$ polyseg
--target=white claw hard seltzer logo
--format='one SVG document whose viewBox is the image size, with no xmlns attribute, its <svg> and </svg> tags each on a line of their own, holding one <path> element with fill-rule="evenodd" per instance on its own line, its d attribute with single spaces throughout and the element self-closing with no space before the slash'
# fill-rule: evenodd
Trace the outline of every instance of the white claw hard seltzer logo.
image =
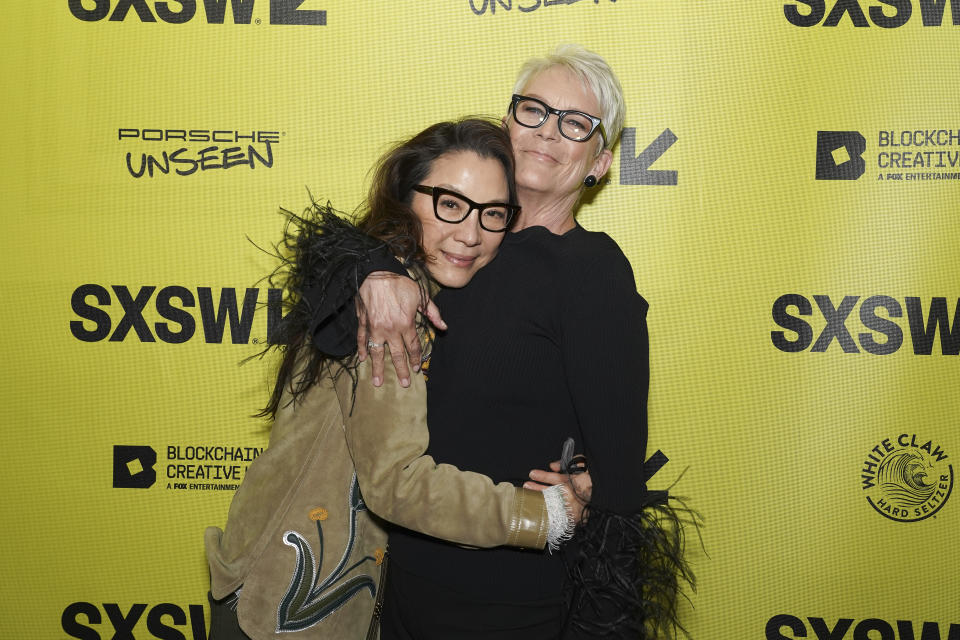
<svg viewBox="0 0 960 640">
<path fill-rule="evenodd" d="M 861 473 L 862 489 L 865 493 L 867 502 L 881 515 L 898 522 L 912 522 L 930 518 L 941 510 L 951 495 L 954 481 L 953 469 L 949 457 L 938 442 L 914 433 L 902 433 L 894 437 L 884 438 L 867 452 L 862 464 Z"/>
</svg>

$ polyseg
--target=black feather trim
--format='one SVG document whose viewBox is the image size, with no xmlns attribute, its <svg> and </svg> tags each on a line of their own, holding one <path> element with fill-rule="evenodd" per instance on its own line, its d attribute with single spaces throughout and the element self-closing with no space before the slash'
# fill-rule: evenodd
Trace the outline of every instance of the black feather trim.
<svg viewBox="0 0 960 640">
<path fill-rule="evenodd" d="M 678 633 L 690 637 L 678 619 L 677 602 L 685 586 L 695 592 L 695 577 L 685 557 L 685 529 L 692 526 L 699 537 L 702 520 L 698 513 L 688 508 L 682 499 L 668 496 L 667 491 L 650 491 L 643 507 L 633 513 L 625 515 L 587 505 L 584 517 L 564 551 L 567 574 L 568 619 L 566 623 L 567 633 L 564 637 L 657 639 L 678 637 Z"/>
<path fill-rule="evenodd" d="M 284 354 L 270 403 L 259 415 L 273 417 L 278 409 L 283 392 L 288 389 L 295 403 L 321 377 L 328 376 L 333 379 L 346 372 L 353 378 L 354 389 L 356 384 L 356 339 L 358 325 L 354 300 L 364 277 L 373 270 L 389 270 L 406 276 L 408 268 L 415 273 L 424 296 L 425 271 L 414 259 L 403 265 L 393 256 L 403 253 L 399 245 L 407 246 L 403 237 L 386 241 L 363 233 L 344 213 L 313 200 L 300 216 L 281 207 L 280 213 L 287 218 L 282 239 L 267 252 L 280 262 L 266 280 L 269 286 L 283 290 L 282 310 L 284 314 L 270 338 L 270 345 L 259 356 L 275 350 Z"/>
</svg>

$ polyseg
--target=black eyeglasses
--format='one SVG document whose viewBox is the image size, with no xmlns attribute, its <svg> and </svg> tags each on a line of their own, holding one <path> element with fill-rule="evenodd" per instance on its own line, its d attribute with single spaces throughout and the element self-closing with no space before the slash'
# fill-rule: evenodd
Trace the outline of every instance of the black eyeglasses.
<svg viewBox="0 0 960 640">
<path fill-rule="evenodd" d="M 510 109 L 516 122 L 521 125 L 530 128 L 537 128 L 543 125 L 551 114 L 557 115 L 559 123 L 559 130 L 562 136 L 568 139 L 580 142 L 584 142 L 590 139 L 595 131 L 599 130 L 605 146 L 608 141 L 600 118 L 575 110 L 558 110 L 537 99 L 513 93 Z"/>
<path fill-rule="evenodd" d="M 442 221 L 455 224 L 462 222 L 468 217 L 471 211 L 477 210 L 480 227 L 489 232 L 504 232 L 520 210 L 520 206 L 507 203 L 478 203 L 455 191 L 437 186 L 415 185 L 412 190 L 428 195 L 432 195 L 435 216 Z"/>
</svg>

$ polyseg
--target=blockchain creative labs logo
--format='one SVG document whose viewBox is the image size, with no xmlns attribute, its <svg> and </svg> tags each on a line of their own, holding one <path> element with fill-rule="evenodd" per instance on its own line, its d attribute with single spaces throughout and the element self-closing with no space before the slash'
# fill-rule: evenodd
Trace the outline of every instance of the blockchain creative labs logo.
<svg viewBox="0 0 960 640">
<path fill-rule="evenodd" d="M 166 457 L 165 462 L 159 470 L 161 474 L 161 486 L 168 490 L 183 491 L 233 491 L 239 487 L 249 465 L 263 452 L 265 448 L 239 445 L 209 444 L 175 445 L 165 446 Z M 158 453 L 153 447 L 144 445 L 113 445 L 113 488 L 149 489 L 158 482 Z"/>
<path fill-rule="evenodd" d="M 864 134 L 859 131 L 836 131 L 822 130 L 817 132 L 815 176 L 817 180 L 858 180 L 872 167 L 876 182 L 890 182 L 894 183 L 960 181 L 960 129 L 933 128 L 928 127 L 908 129 L 885 129 L 871 133 L 871 139 L 876 141 L 875 151 L 871 150 Z"/>
<path fill-rule="evenodd" d="M 147 489 L 156 483 L 156 472 L 154 468 L 157 461 L 157 454 L 150 446 L 114 445 L 113 452 L 113 488 L 122 488 Z"/>
<path fill-rule="evenodd" d="M 952 492 L 954 481 L 954 472 L 947 454 L 938 443 L 914 433 L 901 433 L 895 437 L 885 438 L 869 450 L 864 459 L 861 470 L 861 486 L 867 501 L 878 513 L 891 520 L 899 522 L 914 522 L 930 518 L 939 512 L 947 502 Z"/>
<path fill-rule="evenodd" d="M 866 149 L 866 140 L 858 131 L 817 131 L 816 167 L 816 180 L 857 180 L 865 171 L 865 162 L 862 157 Z"/>
<path fill-rule="evenodd" d="M 272 168 L 274 164 L 275 147 L 279 144 L 284 132 L 269 130 L 241 130 L 234 128 L 209 129 L 197 128 L 154 128 L 122 127 L 117 129 L 117 139 L 121 144 L 127 174 L 136 179 L 166 176 L 186 176 L 216 170 Z"/>
</svg>

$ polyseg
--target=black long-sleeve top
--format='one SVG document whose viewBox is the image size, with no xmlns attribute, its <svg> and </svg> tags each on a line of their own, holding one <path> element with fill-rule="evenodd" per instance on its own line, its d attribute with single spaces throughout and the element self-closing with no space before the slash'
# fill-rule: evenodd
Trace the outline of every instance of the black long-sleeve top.
<svg viewBox="0 0 960 640">
<path fill-rule="evenodd" d="M 588 460 L 593 481 L 593 507 L 626 514 L 640 509 L 645 499 L 642 467 L 646 442 L 646 404 L 648 381 L 648 341 L 645 317 L 648 304 L 636 291 L 631 267 L 615 242 L 606 235 L 577 228 L 557 236 L 541 226 L 507 234 L 497 258 L 478 273 L 466 288 L 444 290 L 436 300 L 450 329 L 436 338 L 429 367 L 428 392 L 429 452 L 436 460 L 489 475 L 495 481 L 523 482 L 531 468 L 545 468 L 548 462 L 559 458 L 563 441 L 571 435 Z M 507 549 L 469 550 L 402 530 L 390 537 L 391 557 L 406 570 L 480 600 L 531 601 L 560 595 L 565 571 L 560 556 Z"/>
</svg>

